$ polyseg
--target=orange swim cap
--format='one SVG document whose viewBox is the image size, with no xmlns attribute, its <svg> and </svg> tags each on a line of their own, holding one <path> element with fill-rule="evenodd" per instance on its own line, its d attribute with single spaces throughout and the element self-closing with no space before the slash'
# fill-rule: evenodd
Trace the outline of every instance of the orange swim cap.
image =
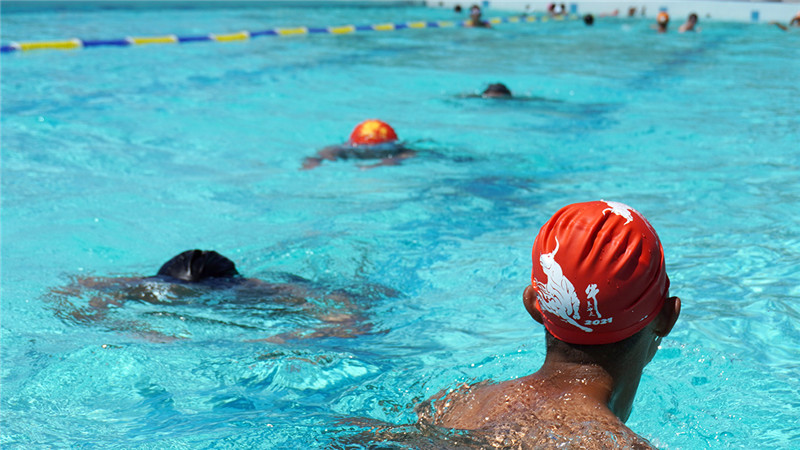
<svg viewBox="0 0 800 450">
<path fill-rule="evenodd" d="M 356 126 L 350 136 L 349 143 L 356 145 L 372 145 L 381 144 L 398 140 L 398 137 L 393 128 L 386 123 L 376 119 L 369 119 Z"/>
<path fill-rule="evenodd" d="M 669 17 L 668 13 L 664 12 L 660 12 L 657 16 L 657 22 L 661 24 L 665 24 L 669 22 Z"/>
<path fill-rule="evenodd" d="M 621 203 L 606 201 L 595 201 L 569 205 L 559 210 L 541 229 L 534 242 L 532 253 L 532 285 L 537 293 L 536 307 L 542 314 L 546 329 L 558 339 L 573 344 L 596 345 L 618 342 L 633 335 L 642 329 L 657 316 L 668 294 L 669 282 L 665 269 L 663 250 L 659 238 L 650 224 L 640 213 Z"/>
</svg>

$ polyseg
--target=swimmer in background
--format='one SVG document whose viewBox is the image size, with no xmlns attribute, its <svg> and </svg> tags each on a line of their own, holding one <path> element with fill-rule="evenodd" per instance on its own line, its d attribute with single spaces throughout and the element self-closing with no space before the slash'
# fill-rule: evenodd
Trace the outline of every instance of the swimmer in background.
<svg viewBox="0 0 800 450">
<path fill-rule="evenodd" d="M 594 18 L 592 14 L 586 14 L 583 18 L 583 22 L 584 22 L 586 26 L 592 26 L 594 22 Z"/>
<path fill-rule="evenodd" d="M 465 436 L 486 441 L 493 448 L 652 448 L 649 443 L 625 426 L 645 367 L 656 353 L 662 340 L 672 329 L 680 313 L 680 299 L 670 296 L 661 243 L 652 227 L 640 213 L 621 203 L 596 201 L 569 205 L 561 209 L 541 228 L 533 246 L 531 283 L 523 292 L 523 303 L 531 318 L 545 326 L 546 358 L 539 371 L 525 377 L 497 383 L 488 380 L 463 386 L 448 394 L 442 392 L 417 407 L 421 428 L 441 427 L 467 431 Z"/>
<path fill-rule="evenodd" d="M 783 25 L 778 22 L 770 22 L 770 24 L 775 25 L 781 29 L 788 32 L 791 27 L 800 27 L 800 11 L 798 11 L 796 15 L 793 17 L 789 23 L 788 27 Z"/>
<path fill-rule="evenodd" d="M 659 33 L 666 33 L 668 27 L 669 21 L 669 17 L 668 13 L 662 11 L 657 15 L 657 19 L 656 24 L 652 26 L 652 28 L 658 30 Z"/>
<path fill-rule="evenodd" d="M 464 93 L 456 95 L 456 98 L 463 99 L 506 100 L 510 102 L 517 102 L 544 105 L 545 104 L 560 104 L 564 103 L 562 100 L 528 95 L 514 95 L 510 89 L 504 84 L 499 82 L 490 84 L 479 93 L 478 92 Z"/>
<path fill-rule="evenodd" d="M 465 27 L 483 28 L 491 28 L 491 24 L 487 21 L 482 20 L 482 11 L 478 5 L 473 5 L 470 9 L 470 19 L 466 22 Z"/>
<path fill-rule="evenodd" d="M 252 306 L 266 303 L 277 306 L 279 312 L 293 310 L 319 320 L 324 326 L 309 332 L 286 333 L 262 340 L 276 342 L 297 338 L 338 337 L 352 337 L 369 331 L 369 327 L 352 294 L 341 290 L 324 290 L 302 277 L 289 274 L 287 282 L 271 283 L 256 279 L 242 277 L 231 260 L 214 251 L 189 250 L 179 254 L 163 264 L 155 276 L 143 277 L 101 278 L 95 277 L 79 278 L 67 286 L 52 290 L 58 304 L 56 311 L 58 316 L 71 322 L 102 325 L 118 331 L 126 331 L 155 342 L 167 342 L 183 338 L 166 334 L 138 321 L 120 321 L 112 312 L 130 302 L 136 302 L 162 306 L 173 309 L 181 306 L 202 304 L 212 293 L 222 293 L 226 296 L 222 302 L 214 301 L 207 306 L 222 305 L 228 310 L 233 305 L 240 305 L 246 310 Z M 369 286 L 369 292 L 395 297 L 396 291 L 380 286 Z M 75 307 L 69 299 L 88 296 L 90 297 L 87 307 Z M 161 316 L 179 315 L 182 321 L 188 317 L 179 310 L 174 314 L 168 311 L 157 312 Z M 324 308 L 311 303 L 308 299 L 318 299 L 328 306 Z M 228 322 L 220 322 L 221 325 L 246 326 Z"/>
<path fill-rule="evenodd" d="M 308 157 L 303 161 L 302 169 L 307 170 L 317 167 L 324 161 L 331 161 L 352 159 L 367 160 L 381 160 L 378 163 L 361 167 L 365 169 L 383 166 L 399 165 L 403 160 L 416 156 L 417 152 L 407 148 L 399 141 L 396 133 L 392 127 L 386 123 L 376 119 L 371 119 L 358 124 L 350 135 L 350 139 L 344 144 L 326 147 L 320 150 L 315 157 Z"/>
<path fill-rule="evenodd" d="M 679 27 L 678 31 L 681 33 L 688 32 L 699 32 L 700 28 L 696 26 L 698 22 L 698 17 L 696 13 L 692 13 L 687 17 L 687 21 Z"/>
<path fill-rule="evenodd" d="M 492 83 L 482 92 L 481 97 L 486 98 L 493 98 L 508 99 L 512 97 L 512 93 L 507 86 L 501 83 Z"/>
</svg>

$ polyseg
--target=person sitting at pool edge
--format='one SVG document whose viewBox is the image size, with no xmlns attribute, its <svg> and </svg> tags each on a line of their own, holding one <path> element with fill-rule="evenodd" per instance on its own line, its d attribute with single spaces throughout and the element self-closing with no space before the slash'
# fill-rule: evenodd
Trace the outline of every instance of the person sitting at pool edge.
<svg viewBox="0 0 800 450">
<path fill-rule="evenodd" d="M 546 356 L 542 367 L 532 375 L 498 383 L 486 381 L 464 386 L 446 395 L 440 394 L 417 407 L 421 423 L 469 431 L 468 436 L 505 448 L 651 448 L 649 443 L 625 426 L 644 368 L 654 356 L 662 340 L 672 329 L 680 313 L 680 299 L 670 296 L 662 246 L 653 228 L 640 213 L 620 202 L 596 201 L 569 205 L 558 211 L 541 229 L 533 244 L 531 284 L 524 289 L 523 303 L 530 316 L 545 327 Z"/>
<path fill-rule="evenodd" d="M 375 119 L 369 119 L 358 124 L 351 133 L 349 140 L 345 144 L 325 147 L 319 151 L 315 157 L 306 157 L 301 168 L 305 170 L 316 168 L 324 161 L 346 160 L 351 158 L 363 160 L 380 159 L 378 163 L 361 167 L 365 169 L 382 166 L 397 165 L 403 160 L 416 156 L 416 151 L 406 148 L 402 143 L 398 142 L 398 137 L 395 131 L 388 123 Z"/>
<path fill-rule="evenodd" d="M 678 30 L 680 33 L 692 31 L 700 31 L 696 27 L 698 21 L 698 17 L 696 13 L 691 13 L 688 17 L 686 22 L 680 26 Z"/>
<path fill-rule="evenodd" d="M 512 94 L 508 87 L 501 83 L 493 83 L 488 86 L 482 93 L 482 97 L 487 98 L 511 98 Z"/>
<path fill-rule="evenodd" d="M 487 28 L 491 28 L 491 24 L 487 21 L 482 20 L 482 13 L 480 8 L 477 4 L 470 7 L 470 19 L 466 23 L 465 27 Z"/>
</svg>

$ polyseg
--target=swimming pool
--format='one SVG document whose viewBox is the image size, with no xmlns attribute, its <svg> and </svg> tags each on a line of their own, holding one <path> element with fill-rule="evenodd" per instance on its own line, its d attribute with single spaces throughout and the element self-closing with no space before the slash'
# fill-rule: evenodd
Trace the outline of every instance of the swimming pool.
<svg viewBox="0 0 800 450">
<path fill-rule="evenodd" d="M 800 329 L 800 220 L 796 211 L 800 194 L 800 106 L 796 105 L 800 35 L 753 24 L 704 23 L 700 35 L 654 34 L 645 20 L 600 20 L 588 30 L 580 21 L 498 25 L 494 30 L 437 29 L 256 39 L 240 42 L 15 53 L 2 56 L 2 443 L 7 448 L 75 445 L 124 448 L 215 447 L 295 448 L 333 446 L 354 429 L 341 421 L 350 416 L 413 424 L 413 406 L 437 392 L 471 380 L 514 378 L 537 370 L 544 356 L 543 333 L 523 311 L 520 292 L 530 279 L 530 249 L 537 230 L 556 209 L 571 202 L 603 198 L 626 202 L 646 215 L 662 237 L 673 292 L 685 302 L 681 319 L 645 372 L 628 426 L 661 448 L 793 448 L 798 440 Z M 300 313 L 272 314 L 247 308 L 194 306 L 159 308 L 131 304 L 113 313 L 119 319 L 186 338 L 163 344 L 107 324 L 91 326 L 58 317 L 65 300 L 81 306 L 90 299 L 52 293 L 76 277 L 153 275 L 169 257 L 189 248 L 212 248 L 232 258 L 245 276 L 267 279 L 285 271 L 333 288 L 379 283 L 400 292 L 360 303 L 369 331 L 349 339 L 333 337 L 270 342 L 261 339 L 318 325 L 318 319 Z M 299 25 L 317 26 L 453 19 L 452 12 L 412 7 L 275 7 L 213 10 L 97 10 L 2 14 L 3 41 L 230 32 Z M 299 171 L 302 160 L 324 146 L 343 142 L 357 123 L 373 116 L 387 121 L 421 154 L 399 166 L 362 170 L 356 161 L 329 162 L 311 171 Z M 495 80 L 506 83 L 521 100 L 490 101 L 468 97 Z"/>
</svg>

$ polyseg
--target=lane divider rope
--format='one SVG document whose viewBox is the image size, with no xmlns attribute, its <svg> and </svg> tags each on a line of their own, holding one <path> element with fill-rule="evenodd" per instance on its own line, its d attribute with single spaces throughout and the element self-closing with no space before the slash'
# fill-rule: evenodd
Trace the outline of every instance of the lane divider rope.
<svg viewBox="0 0 800 450">
<path fill-rule="evenodd" d="M 76 38 L 66 40 L 50 41 L 10 42 L 10 44 L 0 46 L 0 53 L 8 53 L 20 51 L 45 50 L 71 50 L 96 47 L 123 47 L 141 45 L 168 44 L 179 44 L 199 42 L 228 42 L 241 41 L 266 36 L 290 36 L 314 34 L 327 34 L 340 35 L 371 31 L 390 31 L 408 29 L 445 28 L 465 27 L 469 25 L 469 21 L 454 22 L 450 21 L 414 21 L 401 23 L 388 23 L 356 26 L 352 25 L 325 27 L 309 27 L 275 28 L 259 31 L 243 31 L 226 34 L 212 34 L 192 36 L 165 35 L 159 36 L 128 37 L 119 39 L 89 40 L 84 40 Z M 492 18 L 487 21 L 491 24 L 545 22 L 552 20 L 578 19 L 577 15 L 550 17 L 546 16 L 525 15 L 500 18 Z"/>
</svg>

